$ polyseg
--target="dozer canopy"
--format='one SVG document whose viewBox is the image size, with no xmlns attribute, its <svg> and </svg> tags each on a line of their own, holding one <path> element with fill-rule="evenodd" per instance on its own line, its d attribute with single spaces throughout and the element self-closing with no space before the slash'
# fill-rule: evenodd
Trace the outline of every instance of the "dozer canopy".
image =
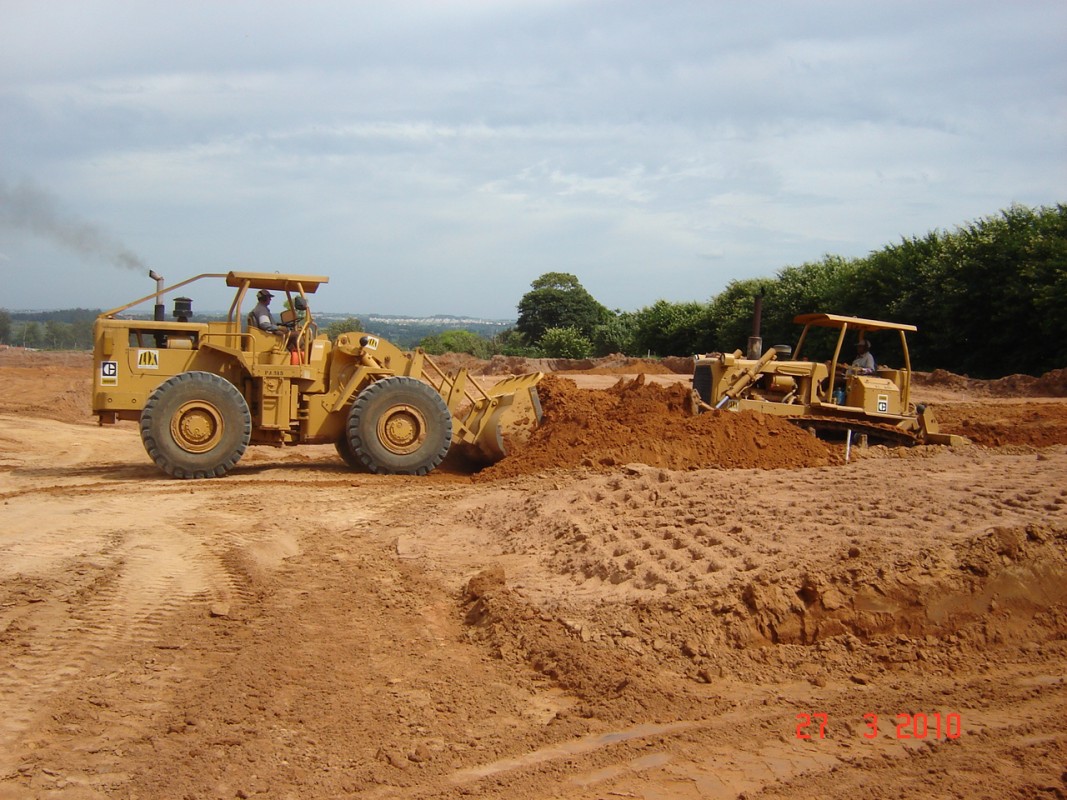
<svg viewBox="0 0 1067 800">
<path fill-rule="evenodd" d="M 797 315 L 794 319 L 795 324 L 808 325 L 817 327 L 840 328 L 846 326 L 851 329 L 867 331 L 884 330 L 892 330 L 913 332 L 917 331 L 917 327 L 909 324 L 890 322 L 833 314 L 814 313 Z"/>
</svg>

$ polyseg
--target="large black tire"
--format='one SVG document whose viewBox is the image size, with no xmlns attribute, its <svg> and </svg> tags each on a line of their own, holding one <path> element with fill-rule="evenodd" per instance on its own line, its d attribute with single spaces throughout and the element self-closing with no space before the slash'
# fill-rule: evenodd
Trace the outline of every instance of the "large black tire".
<svg viewBox="0 0 1067 800">
<path fill-rule="evenodd" d="M 149 398 L 141 414 L 140 430 L 143 443 L 150 457 L 168 475 L 182 479 L 219 477 L 227 473 L 241 458 L 249 443 L 251 431 L 251 416 L 245 399 L 233 384 L 215 374 L 204 372 L 187 372 L 175 376 L 161 384 Z"/>
<path fill-rule="evenodd" d="M 356 396 L 349 413 L 346 431 L 352 451 L 363 465 L 372 473 L 424 475 L 435 469 L 449 451 L 452 435 L 452 418 L 443 399 L 430 385 L 409 377 L 395 376 L 375 381 Z"/>
</svg>

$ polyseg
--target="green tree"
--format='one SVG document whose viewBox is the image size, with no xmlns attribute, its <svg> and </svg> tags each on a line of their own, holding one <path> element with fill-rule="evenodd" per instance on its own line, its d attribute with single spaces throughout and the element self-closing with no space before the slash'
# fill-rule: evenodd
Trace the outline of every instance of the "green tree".
<svg viewBox="0 0 1067 800">
<path fill-rule="evenodd" d="M 772 340 L 776 343 L 789 342 L 794 334 L 795 327 L 793 320 L 798 314 L 813 313 L 836 313 L 858 315 L 850 295 L 860 264 L 858 260 L 826 255 L 822 260 L 784 268 L 779 272 L 775 281 L 767 285 L 763 306 L 761 334 L 765 341 Z"/>
<path fill-rule="evenodd" d="M 660 356 L 687 355 L 708 350 L 714 338 L 714 327 L 708 304 L 696 302 L 674 303 L 664 300 L 659 300 L 651 306 L 643 308 L 635 313 L 634 332 L 634 345 L 639 355 L 650 353 Z"/>
<path fill-rule="evenodd" d="M 996 377 L 1016 372 L 1036 374 L 1067 364 L 1067 240 L 1067 206 L 1061 204 L 1053 208 L 1032 209 L 1018 205 L 950 232 L 936 231 L 886 247 L 865 259 L 856 274 L 851 302 L 856 314 L 916 324 L 920 332 L 909 340 L 916 369 L 943 368 L 980 377 Z"/>
<path fill-rule="evenodd" d="M 21 337 L 21 345 L 28 348 L 40 348 L 42 345 L 42 336 L 41 327 L 39 323 L 35 321 L 29 321 L 22 326 Z"/>
<path fill-rule="evenodd" d="M 1064 361 L 1050 362 L 1050 354 L 1067 355 L 1062 335 L 1067 333 L 1064 308 L 1067 295 L 1061 294 L 1051 303 L 1049 291 L 1064 287 L 1064 270 L 1067 266 L 1067 207 L 1043 213 L 1018 205 L 958 230 L 945 238 L 941 277 L 943 299 L 942 332 L 951 323 L 956 345 L 952 357 L 965 373 L 981 377 L 993 377 L 1014 372 L 1040 372 L 1053 366 L 1064 366 Z"/>
<path fill-rule="evenodd" d="M 631 356 L 637 354 L 637 347 L 635 343 L 636 325 L 637 316 L 633 313 L 616 311 L 605 323 L 595 326 L 592 333 L 592 343 L 594 354 L 599 357 L 618 353 Z"/>
<path fill-rule="evenodd" d="M 539 352 L 535 346 L 531 345 L 524 334 L 513 328 L 502 331 L 496 335 L 490 343 L 491 353 L 517 357 L 538 357 Z"/>
<path fill-rule="evenodd" d="M 711 302 L 709 311 L 710 323 L 714 336 L 714 340 L 711 349 L 727 352 L 732 352 L 737 349 L 746 350 L 748 337 L 752 335 L 755 298 L 761 294 L 766 294 L 770 282 L 765 279 L 732 280 L 721 293 L 715 296 Z"/>
<path fill-rule="evenodd" d="M 551 358 L 559 358 L 578 359 L 591 357 L 592 351 L 592 346 L 589 340 L 582 335 L 581 331 L 574 327 L 557 327 L 546 330 L 539 342 L 539 347 L 544 357 Z"/>
<path fill-rule="evenodd" d="M 350 316 L 344 319 L 332 322 L 327 326 L 323 332 L 327 335 L 331 342 L 335 342 L 340 335 L 349 332 L 359 332 L 363 330 L 363 323 L 356 317 Z"/>
<path fill-rule="evenodd" d="M 439 355 L 450 352 L 466 353 L 482 359 L 490 357 L 490 346 L 488 340 L 478 334 L 465 330 L 449 330 L 423 338 L 418 345 L 431 355 Z"/>
<path fill-rule="evenodd" d="M 12 325 L 12 320 L 10 315 L 5 309 L 0 309 L 0 343 L 11 343 Z"/>
<path fill-rule="evenodd" d="M 51 319 L 46 322 L 44 335 L 45 345 L 48 349 L 59 350 L 68 349 L 72 346 L 73 340 L 71 325 L 68 323 L 61 322 Z"/>
<path fill-rule="evenodd" d="M 79 319 L 71 323 L 71 346 L 76 349 L 92 349 L 93 345 L 93 324 L 90 320 Z"/>
<path fill-rule="evenodd" d="M 573 274 L 549 271 L 531 283 L 532 290 L 523 296 L 518 306 L 519 313 L 516 328 L 527 337 L 527 341 L 538 342 L 549 328 L 576 328 L 585 339 L 590 339 L 597 325 L 607 324 L 612 313 L 592 297 Z"/>
</svg>

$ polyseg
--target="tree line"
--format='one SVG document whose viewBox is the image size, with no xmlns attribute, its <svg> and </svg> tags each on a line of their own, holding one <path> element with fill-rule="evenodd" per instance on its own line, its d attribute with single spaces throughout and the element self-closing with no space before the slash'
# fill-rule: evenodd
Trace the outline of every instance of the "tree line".
<svg viewBox="0 0 1067 800">
<path fill-rule="evenodd" d="M 590 296 L 573 275 L 553 272 L 540 276 L 520 302 L 516 334 L 506 345 L 553 357 L 583 357 L 617 352 L 633 356 L 663 356 L 746 349 L 756 297 L 762 296 L 762 335 L 764 344 L 794 344 L 798 330 L 791 320 L 800 313 L 826 312 L 913 324 L 920 330 L 908 339 L 913 368 L 924 370 L 939 368 L 986 379 L 1016 373 L 1037 374 L 1067 366 L 1067 204 L 1052 207 L 1028 208 L 1020 204 L 949 231 L 937 231 L 891 244 L 861 259 L 827 255 L 818 261 L 783 268 L 773 277 L 732 281 L 709 301 L 675 303 L 661 300 L 633 312 L 610 311 Z M 872 344 L 880 361 L 899 362 L 898 342 L 874 335 Z"/>
<path fill-rule="evenodd" d="M 744 349 L 751 332 L 755 299 L 762 296 L 762 335 L 765 345 L 796 343 L 795 315 L 812 312 L 835 313 L 917 325 L 919 332 L 908 339 L 914 368 L 924 370 L 939 368 L 986 379 L 1016 373 L 1038 375 L 1067 365 L 1067 205 L 1031 208 L 1019 204 L 950 231 L 936 231 L 888 245 L 860 259 L 826 255 L 821 260 L 785 267 L 771 277 L 733 281 L 707 301 L 671 302 L 662 299 L 635 311 L 610 310 L 595 299 L 572 273 L 548 272 L 536 279 L 518 304 L 516 326 L 490 337 L 457 328 L 427 335 L 418 342 L 428 353 L 465 352 L 484 359 L 496 354 L 536 357 L 581 358 L 614 354 L 662 357 Z M 84 350 L 92 346 L 92 320 L 98 312 L 79 310 L 30 315 L 0 311 L 0 342 L 31 347 Z M 883 364 L 900 361 L 895 340 L 872 337 L 876 356 Z M 361 326 L 355 317 L 333 323 L 325 330 L 332 337 Z"/>
<path fill-rule="evenodd" d="M 64 350 L 91 349 L 93 344 L 92 327 L 96 312 L 91 312 L 91 316 L 85 317 L 75 314 L 74 320 L 64 319 L 64 314 L 83 311 L 79 309 L 66 312 L 41 312 L 40 316 L 15 313 L 0 309 L 0 343 L 29 348 Z"/>
</svg>

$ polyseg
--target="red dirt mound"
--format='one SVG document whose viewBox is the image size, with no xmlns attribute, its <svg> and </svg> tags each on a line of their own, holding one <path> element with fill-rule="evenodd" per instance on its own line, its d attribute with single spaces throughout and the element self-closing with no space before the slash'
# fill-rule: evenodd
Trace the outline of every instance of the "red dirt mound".
<svg viewBox="0 0 1067 800">
<path fill-rule="evenodd" d="M 937 416 L 945 432 L 963 434 L 975 444 L 993 447 L 1013 445 L 1028 445 L 1036 447 L 1048 447 L 1056 445 L 1067 445 L 1067 404 L 1050 401 L 1011 402 L 993 401 L 997 404 L 963 403 L 937 407 Z"/>
<path fill-rule="evenodd" d="M 977 396 L 1010 397 L 1067 397 L 1067 369 L 1059 369 L 1048 372 L 1039 377 L 1019 374 L 1010 375 L 994 380 L 980 380 L 938 369 L 928 373 L 920 372 L 913 373 L 913 380 L 916 385 L 949 389 Z"/>
<path fill-rule="evenodd" d="M 498 479 L 556 469 L 582 467 L 604 472 L 631 462 L 670 469 L 735 468 L 775 469 L 830 465 L 835 457 L 823 443 L 785 421 L 754 413 L 713 412 L 692 416 L 690 390 L 683 385 L 665 386 L 646 383 L 642 374 L 632 381 L 621 381 L 610 389 L 598 391 L 578 389 L 570 380 L 548 376 L 539 386 L 545 419 L 527 443 L 517 446 L 511 455 L 480 473 L 479 479 Z"/>
</svg>

